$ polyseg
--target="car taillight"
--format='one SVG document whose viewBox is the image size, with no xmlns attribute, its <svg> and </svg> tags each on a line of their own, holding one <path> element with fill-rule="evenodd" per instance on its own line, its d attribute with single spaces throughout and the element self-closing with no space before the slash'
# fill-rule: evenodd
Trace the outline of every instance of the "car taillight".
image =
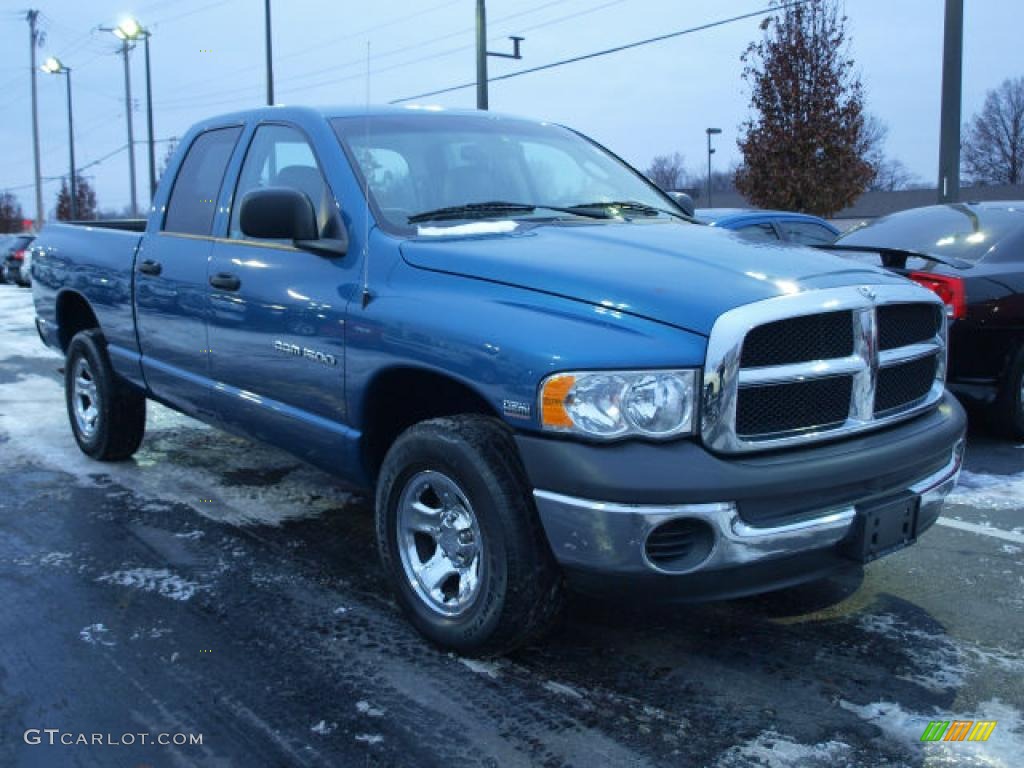
<svg viewBox="0 0 1024 768">
<path fill-rule="evenodd" d="M 24 260 L 25 250 L 23 249 L 19 250 L 13 251 L 12 258 L 16 260 Z"/>
<path fill-rule="evenodd" d="M 966 296 L 963 278 L 920 272 L 911 272 L 908 277 L 923 286 L 929 289 L 939 296 L 946 306 L 947 316 L 951 319 L 963 318 L 966 314 Z"/>
</svg>

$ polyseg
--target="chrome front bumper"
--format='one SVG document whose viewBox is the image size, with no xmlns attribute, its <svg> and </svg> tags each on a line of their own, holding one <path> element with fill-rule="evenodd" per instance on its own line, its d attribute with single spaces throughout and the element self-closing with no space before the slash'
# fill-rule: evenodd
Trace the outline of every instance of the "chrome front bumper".
<svg viewBox="0 0 1024 768">
<path fill-rule="evenodd" d="M 731 569 L 796 554 L 832 547 L 845 539 L 854 525 L 857 505 L 878 498 L 863 499 L 838 507 L 818 510 L 792 523 L 771 527 L 753 526 L 742 520 L 734 502 L 673 505 L 634 505 L 587 500 L 536 489 L 534 494 L 538 511 L 556 559 L 565 567 L 591 571 L 628 574 L 653 573 L 677 575 Z M 678 519 L 696 519 L 707 523 L 713 533 L 713 542 L 704 560 L 683 569 L 668 569 L 652 562 L 646 555 L 646 543 L 649 535 L 661 524 Z M 914 482 L 908 487 L 890 489 L 883 497 L 909 491 L 920 497 L 918 532 L 933 524 L 940 513 L 944 499 L 955 487 L 962 464 L 963 444 L 961 439 L 953 449 L 949 462 L 940 470 Z"/>
</svg>

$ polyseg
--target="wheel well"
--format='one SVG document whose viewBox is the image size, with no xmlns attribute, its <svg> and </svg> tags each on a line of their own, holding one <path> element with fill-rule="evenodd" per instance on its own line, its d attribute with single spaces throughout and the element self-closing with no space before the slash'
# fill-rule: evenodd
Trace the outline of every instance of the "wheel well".
<svg viewBox="0 0 1024 768">
<path fill-rule="evenodd" d="M 497 416 L 496 412 L 481 395 L 468 386 L 447 376 L 422 369 L 403 368 L 390 370 L 378 376 L 370 386 L 363 411 L 364 461 L 374 481 L 387 452 L 397 437 L 407 428 L 421 421 L 438 417 L 469 413 Z"/>
<path fill-rule="evenodd" d="M 66 351 L 73 337 L 80 331 L 99 327 L 99 324 L 89 304 L 81 294 L 69 291 L 61 294 L 57 301 L 56 320 L 58 331 L 58 338 L 62 351 Z"/>
</svg>

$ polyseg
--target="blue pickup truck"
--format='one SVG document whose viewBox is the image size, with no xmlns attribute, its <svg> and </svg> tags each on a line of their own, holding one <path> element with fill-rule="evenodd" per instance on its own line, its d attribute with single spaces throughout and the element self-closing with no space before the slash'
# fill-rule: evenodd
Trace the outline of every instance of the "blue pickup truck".
<svg viewBox="0 0 1024 768">
<path fill-rule="evenodd" d="M 98 460 L 127 460 L 143 440 L 148 398 L 238 434 L 272 443 L 374 494 L 378 549 L 401 605 L 420 632 L 440 645 L 463 652 L 502 652 L 536 637 L 556 616 L 567 585 L 615 599 L 695 600 L 759 593 L 823 576 L 906 547 L 933 524 L 960 471 L 965 423 L 964 412 L 945 390 L 946 316 L 932 292 L 885 271 L 798 247 L 753 242 L 694 222 L 665 194 L 605 148 L 566 127 L 485 113 L 418 108 L 322 109 L 272 107 L 208 119 L 188 132 L 156 191 L 148 221 L 47 225 L 34 246 L 33 287 L 39 336 L 63 355 L 69 424 L 80 449 Z"/>
</svg>

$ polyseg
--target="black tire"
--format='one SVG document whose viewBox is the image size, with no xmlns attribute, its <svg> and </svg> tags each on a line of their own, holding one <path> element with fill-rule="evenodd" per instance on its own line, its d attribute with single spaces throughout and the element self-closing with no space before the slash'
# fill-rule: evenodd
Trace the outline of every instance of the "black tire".
<svg viewBox="0 0 1024 768">
<path fill-rule="evenodd" d="M 109 361 L 102 333 L 97 329 L 78 332 L 68 346 L 65 363 L 65 398 L 72 432 L 81 451 L 92 458 L 103 461 L 117 461 L 126 459 L 133 455 L 141 443 L 144 434 L 146 415 L 146 399 L 144 395 L 116 376 Z M 76 397 L 79 403 L 92 403 L 95 408 L 95 417 L 90 426 L 80 424 L 76 414 Z M 84 388 L 76 389 L 75 378 L 86 370 L 95 397 L 81 394 Z"/>
<path fill-rule="evenodd" d="M 995 429 L 1002 434 L 1014 439 L 1024 439 L 1024 345 L 1020 345 L 1012 357 L 1007 370 L 1007 374 L 1004 380 L 993 408 L 993 421 Z"/>
<path fill-rule="evenodd" d="M 389 449 L 380 472 L 376 500 L 376 527 L 380 554 L 402 608 L 419 631 L 436 644 L 458 652 L 485 655 L 505 653 L 541 636 L 559 616 L 563 602 L 563 580 L 542 529 L 510 430 L 495 419 L 475 414 L 427 420 L 406 430 Z M 479 579 L 474 598 L 459 615 L 441 615 L 417 589 L 403 564 L 398 528 L 398 507 L 407 486 L 424 472 L 440 473 L 453 481 L 468 502 L 480 530 Z"/>
</svg>

